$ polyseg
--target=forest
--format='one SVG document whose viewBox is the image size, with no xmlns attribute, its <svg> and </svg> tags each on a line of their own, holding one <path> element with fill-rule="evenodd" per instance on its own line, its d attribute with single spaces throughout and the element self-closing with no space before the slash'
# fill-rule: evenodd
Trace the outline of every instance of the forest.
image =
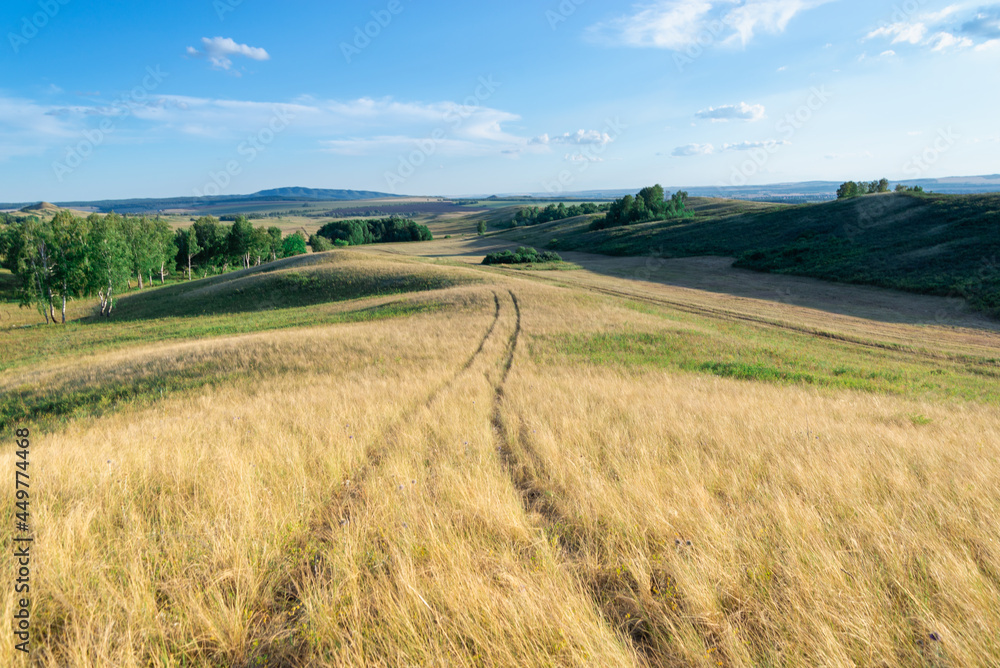
<svg viewBox="0 0 1000 668">
<path fill-rule="evenodd" d="M 210 217 L 199 218 L 190 228 L 173 230 L 167 222 L 159 218 L 92 214 L 86 218 L 62 209 L 49 221 L 37 217 L 17 218 L 6 215 L 0 223 L 0 265 L 14 274 L 17 299 L 22 306 L 35 306 L 47 323 L 66 322 L 66 303 L 73 299 L 97 297 L 101 316 L 111 316 L 117 296 L 130 290 L 148 288 L 157 280 L 162 285 L 179 270 L 189 280 L 197 274 L 203 276 L 225 272 L 234 267 L 246 268 L 266 262 L 307 252 L 306 238 L 299 232 L 283 237 L 279 228 L 253 227 L 245 217 L 237 217 L 231 226 Z"/>
</svg>

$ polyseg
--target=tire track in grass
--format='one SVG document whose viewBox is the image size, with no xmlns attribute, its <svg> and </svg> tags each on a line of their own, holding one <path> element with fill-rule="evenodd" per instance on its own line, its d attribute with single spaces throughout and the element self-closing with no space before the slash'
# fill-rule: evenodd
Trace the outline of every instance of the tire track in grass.
<svg viewBox="0 0 1000 668">
<path fill-rule="evenodd" d="M 512 369 L 522 330 L 522 311 L 515 292 L 509 291 L 516 313 L 516 327 L 508 343 L 501 377 L 495 388 L 492 422 L 498 443 L 498 453 L 509 478 L 521 496 L 524 511 L 541 516 L 547 534 L 557 536 L 576 577 L 608 623 L 645 663 L 651 666 L 681 665 L 688 661 L 670 644 L 685 618 L 714 655 L 713 662 L 726 667 L 731 664 L 721 649 L 721 640 L 714 630 L 696 620 L 684 599 L 677 591 L 675 578 L 664 571 L 651 572 L 647 592 L 628 569 L 603 568 L 595 570 L 587 564 L 586 539 L 582 532 L 574 531 L 573 518 L 559 507 L 546 483 L 550 479 L 544 459 L 531 446 L 526 424 L 519 416 L 516 430 L 504 417 L 503 408 L 507 380 Z"/>
<path fill-rule="evenodd" d="M 416 415 L 422 408 L 429 409 L 442 392 L 456 383 L 474 364 L 495 332 L 501 314 L 500 297 L 494 292 L 494 310 L 493 319 L 476 348 L 465 363 L 448 379 L 432 390 L 424 400 L 416 402 L 374 437 L 373 442 L 366 450 L 360 467 L 355 470 L 347 482 L 309 523 L 308 537 L 303 548 L 311 551 L 315 541 L 328 550 L 337 529 L 348 526 L 355 514 L 356 507 L 365 503 L 365 485 L 380 467 L 386 452 L 392 445 L 396 430 Z M 274 666 L 297 665 L 307 651 L 308 640 L 296 631 L 302 623 L 304 615 L 302 594 L 309 580 L 318 577 L 323 569 L 322 553 L 318 550 L 308 560 L 276 586 L 269 610 L 263 611 L 270 619 L 256 635 L 251 655 L 236 665 L 249 667 L 258 666 L 258 657 L 267 657 L 268 665 Z"/>
</svg>

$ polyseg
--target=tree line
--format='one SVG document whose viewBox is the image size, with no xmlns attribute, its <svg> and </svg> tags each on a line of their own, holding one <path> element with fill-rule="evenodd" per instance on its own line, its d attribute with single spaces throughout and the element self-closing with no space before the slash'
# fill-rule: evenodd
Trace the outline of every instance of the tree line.
<svg viewBox="0 0 1000 668">
<path fill-rule="evenodd" d="M 588 202 L 577 205 L 572 205 L 568 207 L 563 203 L 549 205 L 541 209 L 537 206 L 520 208 L 516 213 L 511 227 L 535 225 L 578 216 L 598 213 L 609 209 L 611 204 L 597 204 Z"/>
<path fill-rule="evenodd" d="M 5 216 L 0 227 L 0 265 L 15 276 L 20 305 L 36 307 L 47 323 L 58 323 L 57 306 L 61 312 L 61 322 L 66 323 L 66 303 L 72 299 L 97 297 L 101 316 L 109 316 L 113 311 L 116 297 L 125 291 L 147 287 L 157 278 L 161 285 L 181 266 L 190 281 L 197 267 L 203 275 L 228 271 L 231 266 L 246 267 L 307 252 L 305 236 L 298 232 L 283 238 L 279 228 L 255 228 L 241 216 L 230 227 L 211 217 L 200 218 L 188 229 L 174 230 L 161 218 L 93 214 L 84 218 L 63 209 L 47 222 L 35 217 L 19 218 Z"/>
<path fill-rule="evenodd" d="M 890 182 L 886 178 L 882 178 L 878 180 L 869 182 L 861 181 L 849 181 L 840 185 L 837 191 L 837 199 L 845 199 L 871 194 L 885 193 L 889 191 Z M 910 187 L 900 184 L 895 185 L 895 192 L 900 192 L 923 193 L 924 191 L 922 187 L 918 185 Z"/>
<path fill-rule="evenodd" d="M 280 228 L 272 226 L 266 228 L 262 226 L 254 227 L 245 216 L 237 216 L 232 225 L 225 225 L 212 216 L 204 216 L 195 221 L 190 228 L 177 230 L 174 234 L 177 266 L 181 266 L 189 281 L 193 276 L 196 267 L 202 276 L 227 272 L 232 267 L 248 268 L 279 259 L 307 253 L 307 240 L 300 231 L 283 237 Z"/>
<path fill-rule="evenodd" d="M 396 216 L 386 218 L 346 220 L 334 221 L 326 224 L 317 232 L 317 236 L 327 239 L 336 246 L 347 246 L 397 242 L 426 241 L 434 239 L 428 226 Z"/>
<path fill-rule="evenodd" d="M 641 189 L 635 197 L 628 195 L 611 203 L 605 217 L 595 220 L 591 225 L 590 230 L 597 230 L 647 222 L 689 217 L 694 215 L 686 209 L 688 193 L 680 190 L 673 194 L 667 199 L 663 187 L 658 184 Z"/>
</svg>

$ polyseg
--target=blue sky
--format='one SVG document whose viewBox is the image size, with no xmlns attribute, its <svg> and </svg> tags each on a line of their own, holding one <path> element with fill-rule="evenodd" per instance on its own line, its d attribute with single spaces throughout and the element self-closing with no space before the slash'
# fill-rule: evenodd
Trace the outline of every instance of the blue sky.
<svg viewBox="0 0 1000 668">
<path fill-rule="evenodd" d="M 502 3 L 396 0 L 334 3 L 311 0 L 178 0 L 168 3 L 73 0 L 6 0 L 0 12 L 0 201 L 53 201 L 243 193 L 290 185 L 433 195 L 637 188 L 657 181 L 669 187 L 776 183 L 790 181 L 933 177 L 999 173 L 1000 4 L 898 0 L 894 3 L 853 0 L 670 0 L 639 3 L 586 0 L 514 0 Z"/>
</svg>

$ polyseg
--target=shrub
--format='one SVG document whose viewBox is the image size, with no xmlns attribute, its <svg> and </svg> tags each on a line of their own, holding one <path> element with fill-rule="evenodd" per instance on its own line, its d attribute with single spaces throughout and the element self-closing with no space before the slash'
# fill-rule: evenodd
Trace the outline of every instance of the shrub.
<svg viewBox="0 0 1000 668">
<path fill-rule="evenodd" d="M 314 234 L 309 237 L 309 243 L 314 253 L 324 252 L 333 249 L 333 244 L 325 237 Z"/>
<path fill-rule="evenodd" d="M 557 262 L 563 260 L 557 253 L 550 251 L 539 252 L 533 248 L 521 246 L 515 251 L 506 250 L 488 254 L 484 259 L 482 264 L 486 265 L 503 264 L 525 264 L 534 263 Z"/>
</svg>

